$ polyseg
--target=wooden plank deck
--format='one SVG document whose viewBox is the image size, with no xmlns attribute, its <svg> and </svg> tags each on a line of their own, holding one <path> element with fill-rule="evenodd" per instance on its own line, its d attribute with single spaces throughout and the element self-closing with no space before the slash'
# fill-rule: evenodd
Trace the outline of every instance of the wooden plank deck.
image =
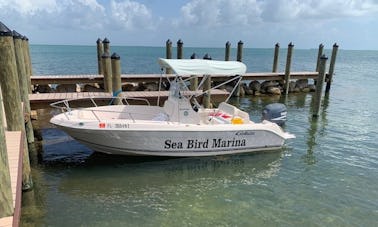
<svg viewBox="0 0 378 227">
<path fill-rule="evenodd" d="M 39 75 L 31 76 L 31 83 L 34 84 L 44 85 L 49 84 L 69 84 L 92 83 L 103 83 L 103 75 L 87 74 L 83 74 L 81 75 Z M 159 81 L 161 74 L 122 74 L 121 77 L 122 82 L 155 82 Z M 243 80 L 283 80 L 285 73 L 283 72 L 271 73 L 273 72 L 265 72 L 261 73 L 257 72 L 258 73 L 247 73 L 243 75 Z M 290 72 L 291 79 L 314 79 L 318 77 L 318 72 L 309 72 L 306 71 L 302 72 Z M 229 76 L 221 75 L 211 75 L 213 81 L 220 81 L 229 78 Z M 172 74 L 166 76 L 170 77 L 174 77 L 176 75 Z M 183 76 L 184 79 L 190 76 Z"/>
<path fill-rule="evenodd" d="M 19 226 L 19 222 L 21 213 L 21 198 L 22 176 L 22 164 L 23 144 L 21 139 L 23 135 L 20 131 L 13 131 L 11 132 L 7 131 L 5 132 L 7 147 L 8 157 L 11 180 L 12 197 L 13 199 L 14 214 L 13 216 L 2 218 L 0 220 L 0 227 L 11 227 L 11 226 L 15 227 Z"/>
<path fill-rule="evenodd" d="M 43 105 L 47 105 L 54 102 L 66 99 L 76 99 L 94 97 L 98 97 L 111 98 L 113 93 L 101 92 L 71 92 L 69 93 L 49 93 L 29 94 L 29 98 L 32 108 L 38 106 Z M 122 92 L 122 97 L 133 98 L 145 98 L 149 100 L 156 100 L 159 95 L 162 101 L 168 97 L 169 91 L 128 91 L 126 92 Z M 219 98 L 221 99 L 227 97 L 229 94 L 229 92 L 222 90 L 215 89 L 211 91 L 211 95 L 216 99 Z"/>
</svg>

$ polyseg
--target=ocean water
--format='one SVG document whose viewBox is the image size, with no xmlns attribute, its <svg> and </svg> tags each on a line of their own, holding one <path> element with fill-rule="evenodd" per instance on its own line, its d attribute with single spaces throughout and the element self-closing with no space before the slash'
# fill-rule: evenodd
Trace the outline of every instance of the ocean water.
<svg viewBox="0 0 378 227">
<path fill-rule="evenodd" d="M 49 119 L 55 112 L 51 110 L 40 110 L 41 133 L 44 140 L 39 155 L 31 155 L 32 171 L 35 187 L 33 191 L 24 193 L 21 226 L 378 226 L 378 137 L 377 133 L 378 103 L 378 51 L 356 51 L 339 49 L 331 92 L 323 98 L 321 114 L 316 120 L 311 117 L 312 94 L 290 94 L 285 101 L 282 97 L 248 97 L 234 98 L 232 102 L 249 113 L 253 121 L 259 121 L 264 105 L 274 102 L 285 102 L 288 109 L 288 120 L 284 128 L 298 137 L 288 141 L 283 149 L 273 152 L 226 156 L 194 158 L 134 158 L 102 155 L 95 153 L 47 123 Z M 31 45 L 31 54 L 34 74 L 93 74 L 97 72 L 96 46 L 57 46 Z M 160 69 L 156 63 L 156 58 L 165 56 L 165 48 L 155 47 L 112 47 L 111 51 L 120 54 L 123 73 L 159 73 Z M 273 49 L 244 49 L 243 58 L 250 72 L 272 71 Z M 314 71 L 316 63 L 317 50 L 295 50 L 292 62 L 292 71 Z M 207 53 L 215 59 L 223 60 L 224 48 L 184 48 L 185 59 L 195 52 L 200 57 Z M 286 58 L 286 49 L 281 49 L 279 70 L 283 71 Z M 330 57 L 331 50 L 325 50 L 326 55 Z M 231 55 L 237 56 L 234 48 Z"/>
</svg>

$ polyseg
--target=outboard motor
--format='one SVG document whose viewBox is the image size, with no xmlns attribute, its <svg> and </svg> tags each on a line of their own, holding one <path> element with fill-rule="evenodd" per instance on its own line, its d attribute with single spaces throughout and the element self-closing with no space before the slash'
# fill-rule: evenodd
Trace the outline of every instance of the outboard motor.
<svg viewBox="0 0 378 227">
<path fill-rule="evenodd" d="M 262 120 L 267 120 L 275 123 L 281 126 L 283 126 L 287 118 L 287 110 L 285 105 L 280 103 L 274 103 L 266 106 L 265 107 L 263 110 L 262 115 Z"/>
</svg>

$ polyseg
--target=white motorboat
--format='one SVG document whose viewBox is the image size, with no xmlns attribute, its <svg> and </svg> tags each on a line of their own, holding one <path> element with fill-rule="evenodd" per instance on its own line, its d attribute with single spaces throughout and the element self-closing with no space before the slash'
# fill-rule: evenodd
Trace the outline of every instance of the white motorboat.
<svg viewBox="0 0 378 227">
<path fill-rule="evenodd" d="M 243 63 L 234 61 L 220 61 L 193 59 L 187 60 L 159 59 L 160 65 L 164 68 L 170 68 L 178 75 L 170 83 L 169 95 L 163 106 L 139 105 L 108 105 L 74 109 L 70 107 L 70 100 L 65 100 L 52 104 L 52 106 L 61 108 L 64 112 L 53 117 L 50 122 L 67 133 L 72 137 L 95 151 L 111 154 L 124 155 L 177 156 L 206 156 L 232 154 L 265 150 L 281 149 L 286 139 L 294 138 L 295 136 L 286 132 L 277 124 L 267 120 L 257 123 L 250 120 L 249 114 L 225 102 L 220 103 L 218 108 L 202 108 L 195 99 L 200 93 L 189 91 L 186 86 L 186 81 L 180 76 L 191 75 L 228 75 L 233 76 L 231 80 L 240 82 L 242 74 L 246 72 L 246 67 Z M 281 114 L 286 116 L 286 112 Z"/>
</svg>

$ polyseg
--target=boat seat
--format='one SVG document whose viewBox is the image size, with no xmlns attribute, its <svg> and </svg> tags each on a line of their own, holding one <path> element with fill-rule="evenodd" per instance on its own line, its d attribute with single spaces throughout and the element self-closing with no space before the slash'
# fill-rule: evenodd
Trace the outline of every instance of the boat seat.
<svg viewBox="0 0 378 227">
<path fill-rule="evenodd" d="M 237 117 L 238 117 L 242 118 L 244 122 L 248 122 L 250 121 L 249 116 L 249 114 L 237 108 L 236 107 L 225 102 L 223 102 L 219 104 L 218 109 L 221 113 L 222 112 L 226 113 L 232 116 L 232 118 Z"/>
</svg>

